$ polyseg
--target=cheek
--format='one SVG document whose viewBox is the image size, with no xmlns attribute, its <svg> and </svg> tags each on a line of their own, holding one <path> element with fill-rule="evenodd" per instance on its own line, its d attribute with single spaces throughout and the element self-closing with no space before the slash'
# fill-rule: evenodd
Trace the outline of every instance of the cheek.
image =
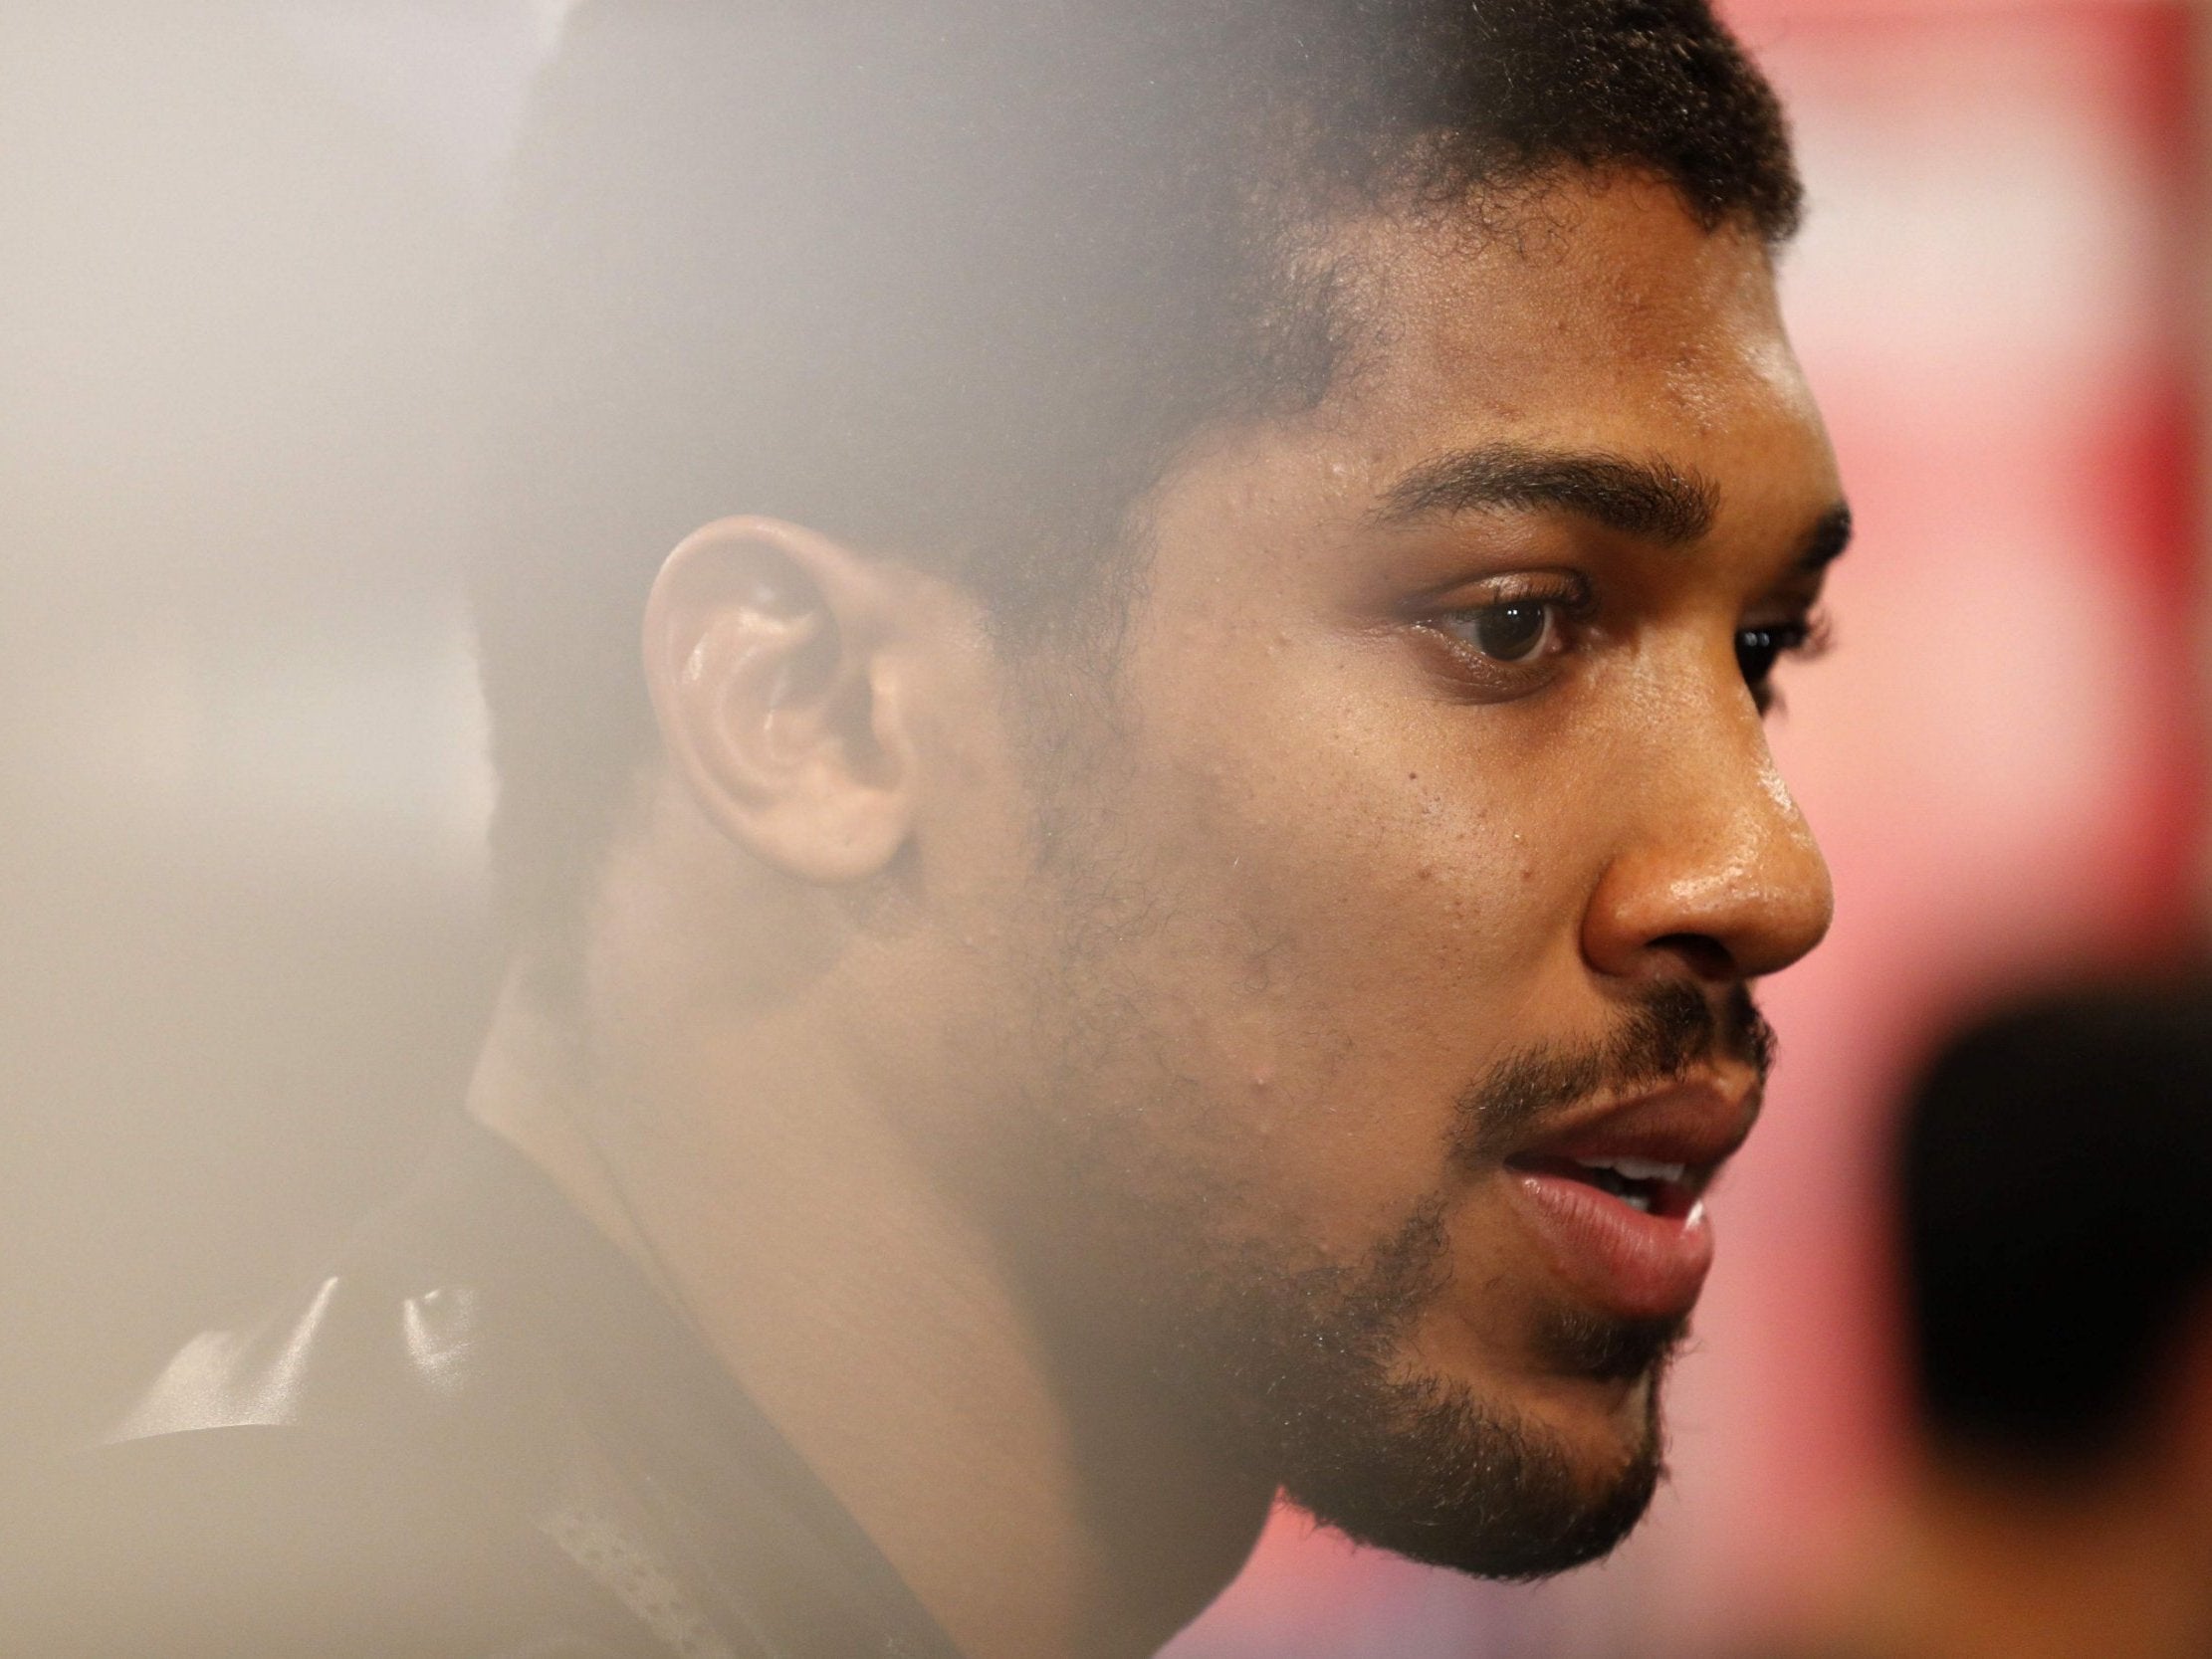
<svg viewBox="0 0 2212 1659">
<path fill-rule="evenodd" d="M 1129 801 L 1144 838 L 1141 865 L 1162 923 L 1147 951 L 1152 990 L 1179 1073 L 1199 1082 L 1248 1186 L 1265 1186 L 1321 1223 L 1387 1211 L 1435 1191 L 1455 1101 L 1501 1054 L 1547 1029 L 1546 1004 L 1574 967 L 1583 859 L 1541 779 L 1507 743 L 1477 753 L 1478 711 L 1378 700 L 1376 716 L 1288 694 L 1223 721 L 1212 709 L 1180 726 L 1147 759 Z"/>
</svg>

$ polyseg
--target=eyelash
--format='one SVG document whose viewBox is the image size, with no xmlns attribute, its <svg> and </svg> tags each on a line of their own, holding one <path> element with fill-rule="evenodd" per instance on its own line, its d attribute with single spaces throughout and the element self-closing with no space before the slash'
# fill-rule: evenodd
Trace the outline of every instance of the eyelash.
<svg viewBox="0 0 2212 1659">
<path fill-rule="evenodd" d="M 1500 582 L 1485 602 L 1438 612 L 1423 624 L 1451 644 L 1455 655 L 1477 674 L 1483 694 L 1502 700 L 1535 689 L 1546 662 L 1568 650 L 1567 630 L 1590 620 L 1596 608 L 1588 585 L 1576 577 L 1558 576 L 1548 578 L 1527 577 Z M 1482 639 L 1484 625 L 1502 623 L 1516 630 L 1530 614 L 1537 619 L 1538 629 L 1521 655 L 1502 655 L 1498 638 Z"/>
<path fill-rule="evenodd" d="M 1502 592 L 1485 603 L 1440 612 L 1426 625 L 1448 640 L 1461 658 L 1477 667 L 1491 696 L 1503 698 L 1538 689 L 1543 663 L 1571 648 L 1564 631 L 1589 620 L 1596 607 L 1587 586 L 1578 581 Z M 1779 707 L 1780 697 L 1772 682 L 1773 669 L 1782 659 L 1815 660 L 1830 648 L 1833 630 L 1825 613 L 1816 609 L 1801 616 L 1739 627 L 1734 634 L 1735 657 L 1761 715 Z M 1484 645 L 1479 636 L 1484 624 L 1506 620 L 1511 628 L 1522 628 L 1521 615 L 1542 612 L 1540 627 L 1523 656 L 1507 657 Z"/>
<path fill-rule="evenodd" d="M 1777 624 L 1762 624 L 1739 628 L 1735 636 L 1737 660 L 1762 716 L 1781 706 L 1782 699 L 1771 678 L 1774 667 L 1783 660 L 1812 661 L 1825 654 L 1833 645 L 1833 627 L 1826 612 L 1816 609 L 1800 617 Z M 1755 678 L 1746 656 L 1747 643 L 1756 639 L 1762 643 L 1751 648 L 1767 652 L 1764 668 Z"/>
</svg>

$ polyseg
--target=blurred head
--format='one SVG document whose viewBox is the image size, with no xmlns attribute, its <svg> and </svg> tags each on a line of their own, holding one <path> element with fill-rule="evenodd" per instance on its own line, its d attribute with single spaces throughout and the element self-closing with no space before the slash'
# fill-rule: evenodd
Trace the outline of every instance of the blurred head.
<svg viewBox="0 0 2212 1659">
<path fill-rule="evenodd" d="M 2212 981 L 2197 977 L 2162 983 L 2122 983 L 2048 993 L 1988 1017 L 1950 1041 L 1928 1070 L 1904 1118 L 1898 1172 L 1910 1348 L 1921 1421 L 1939 1459 L 2027 1485 L 2094 1487 L 2104 1474 L 2145 1454 L 2172 1461 L 2177 1414 L 2207 1419 L 2199 1435 L 2212 1436 Z"/>
<path fill-rule="evenodd" d="M 2202 1196 L 2212 1173 L 2212 978 L 2186 976 L 2079 985 L 2018 1000 L 1954 1035 L 1926 1070 L 1902 1121 L 1896 1165 L 1907 1352 L 1921 1453 L 1899 1514 L 1898 1552 L 1883 1561 L 1861 1616 L 1874 1650 L 1974 1656 L 2096 1653 L 2117 1659 L 2191 1659 L 2212 1643 L 2212 1228 Z"/>
<path fill-rule="evenodd" d="M 761 1056 L 779 1043 L 814 1059 L 823 1097 L 863 1102 L 1027 1287 L 1038 1335 L 1077 1371 L 1203 1425 L 1215 1449 L 1366 1540 L 1477 1571 L 1544 1572 L 1602 1552 L 1641 1514 L 1659 1472 L 1658 1378 L 1710 1259 L 1700 1192 L 1755 1116 L 1769 1046 L 1746 987 L 1809 949 L 1829 920 L 1827 876 L 1764 743 L 1775 658 L 1810 641 L 1821 571 L 1846 532 L 1831 453 L 1777 317 L 1771 262 L 1799 198 L 1773 98 L 1699 3 L 1349 4 L 1314 0 L 1066 8 L 975 2 L 931 7 L 585 5 L 543 93 L 497 298 L 495 522 L 478 587 L 503 797 L 497 842 L 520 950 L 613 1093 L 645 1100 L 677 1069 L 718 1112 L 764 1114 Z M 827 1104 L 774 1134 L 837 1136 Z"/>
</svg>

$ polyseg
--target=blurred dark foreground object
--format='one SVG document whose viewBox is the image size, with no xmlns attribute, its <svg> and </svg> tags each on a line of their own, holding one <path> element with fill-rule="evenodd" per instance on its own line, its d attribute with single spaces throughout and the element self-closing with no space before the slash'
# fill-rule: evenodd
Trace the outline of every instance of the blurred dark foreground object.
<svg viewBox="0 0 2212 1659">
<path fill-rule="evenodd" d="M 1901 1121 L 1894 1170 L 1915 1458 L 1904 1512 L 1869 1566 L 1834 1639 L 1806 1651 L 1865 1659 L 2199 1659 L 2212 1652 L 2212 979 L 2201 972 L 2161 980 L 2107 983 L 2044 993 L 1986 1018 L 1950 1040 L 1927 1070 Z"/>
<path fill-rule="evenodd" d="M 1918 1407 L 1938 1455 L 2053 1487 L 2092 1481 L 2113 1462 L 2147 1450 L 2164 1413 L 2185 1405 L 2212 1413 L 2212 1398 L 2176 1399 L 2179 1380 L 2207 1343 L 2212 1291 L 2212 982 L 2195 977 L 2166 984 L 2108 986 L 2045 996 L 1992 1018 L 1954 1041 L 1931 1067 L 1904 1122 L 1898 1167 L 1910 1348 Z"/>
<path fill-rule="evenodd" d="M 859 1529 L 640 1275 L 517 1155 L 483 1131 L 456 1121 L 422 1178 L 332 1260 L 331 1269 L 233 1327 L 197 1337 L 103 1444 L 39 1463 L 12 1480 L 0 1510 L 0 1653 L 48 1656 L 276 1656 L 765 1659 L 803 1655 L 957 1659 L 952 1646 Z"/>
</svg>

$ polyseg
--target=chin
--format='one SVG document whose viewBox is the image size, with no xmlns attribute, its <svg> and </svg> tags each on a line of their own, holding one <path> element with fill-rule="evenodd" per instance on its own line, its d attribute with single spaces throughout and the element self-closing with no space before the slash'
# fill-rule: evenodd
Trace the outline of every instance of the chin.
<svg viewBox="0 0 2212 1659">
<path fill-rule="evenodd" d="M 1569 1378 L 1532 1385 L 1516 1392 L 1511 1404 L 1524 1436 L 1553 1446 L 1569 1480 L 1593 1502 L 1599 1502 L 1626 1470 L 1659 1462 L 1663 1446 L 1659 1382 L 1654 1376 L 1623 1382 Z"/>
<path fill-rule="evenodd" d="M 1442 1201 L 1419 1209 L 1393 1237 L 1358 1264 L 1287 1271 L 1274 1253 L 1231 1253 L 1203 1278 L 1213 1295 L 1182 1306 L 1155 1349 L 1155 1376 L 1219 1437 L 1222 1456 L 1281 1489 L 1318 1519 L 1362 1543 L 1477 1575 L 1519 1579 L 1545 1576 L 1605 1555 L 1641 1519 L 1663 1472 L 1659 1403 L 1665 1365 L 1686 1320 L 1628 1320 L 1573 1299 L 1519 1295 L 1503 1306 L 1454 1298 Z"/>
<path fill-rule="evenodd" d="M 1374 1411 L 1322 1457 L 1288 1475 L 1284 1489 L 1315 1517 L 1357 1541 L 1426 1562 L 1487 1577 L 1528 1580 L 1565 1570 L 1608 1555 L 1640 1522 L 1664 1472 L 1657 1365 L 1639 1378 L 1600 1381 L 1579 1377 L 1527 1390 L 1432 1377 L 1389 1383 L 1367 1402 Z"/>
<path fill-rule="evenodd" d="M 1224 1453 L 1283 1491 L 1317 1520 L 1362 1544 L 1480 1577 L 1538 1579 L 1608 1555 L 1642 1519 L 1664 1472 L 1658 1371 L 1637 1379 L 1560 1378 L 1542 1383 L 1475 1382 L 1446 1372 L 1325 1365 L 1320 1374 L 1275 1370 L 1267 1387 L 1214 1396 Z"/>
</svg>

